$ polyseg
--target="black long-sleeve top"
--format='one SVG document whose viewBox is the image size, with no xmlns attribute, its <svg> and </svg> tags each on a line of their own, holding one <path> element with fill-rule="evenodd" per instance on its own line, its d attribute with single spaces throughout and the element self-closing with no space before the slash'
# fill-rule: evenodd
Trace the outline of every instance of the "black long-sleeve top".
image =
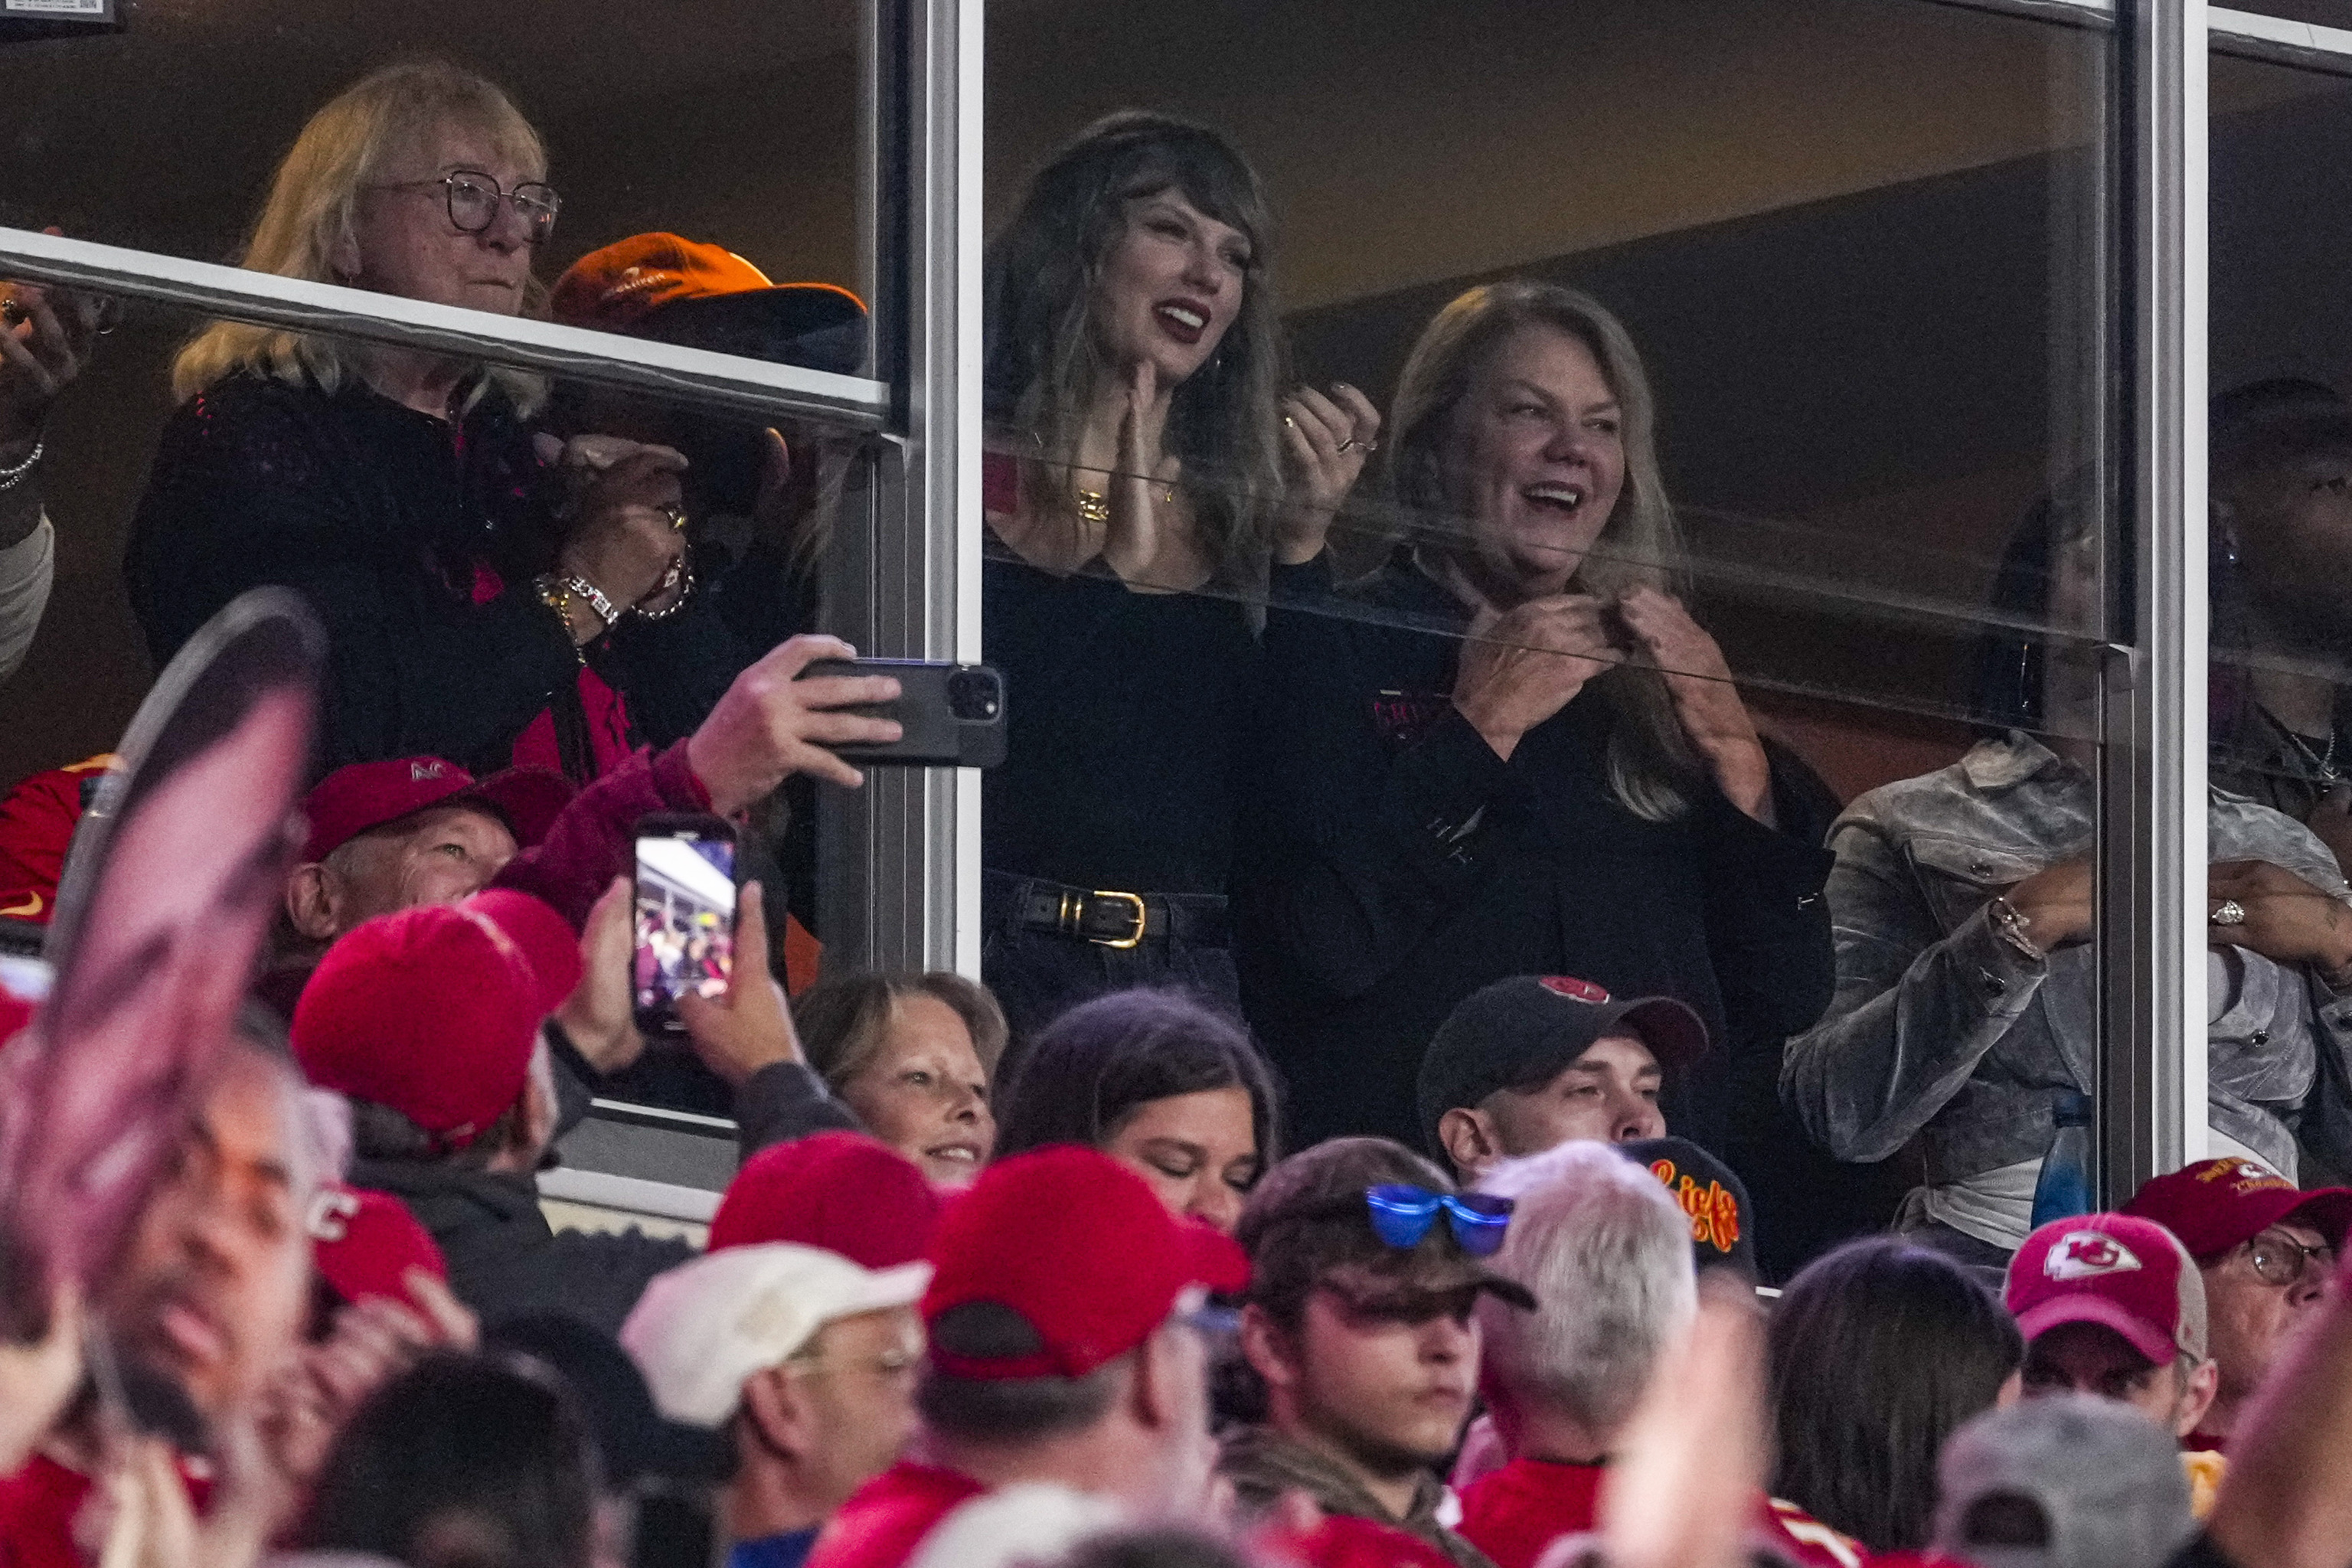
<svg viewBox="0 0 2352 1568">
<path fill-rule="evenodd" d="M 1244 996 L 1251 1019 L 1287 1079 L 1297 1142 L 1344 1132 L 1377 1132 L 1418 1145 L 1414 1082 L 1427 1042 L 1453 1006 L 1483 984 L 1517 973 L 1571 973 L 1623 995 L 1669 994 L 1696 1008 L 1715 1041 L 1709 1058 L 1669 1086 L 1667 1114 L 1675 1131 L 1719 1147 L 1740 1055 L 1769 1051 L 1818 1017 L 1832 994 L 1834 956 L 1822 887 L 1830 867 L 1820 791 L 1791 757 L 1773 756 L 1777 829 L 1759 825 L 1710 788 L 1682 819 L 1658 824 L 1633 815 L 1611 794 L 1605 757 L 1615 711 L 1592 686 L 1524 738 L 1506 762 L 1450 703 L 1465 612 L 1403 556 L 1322 604 L 1297 596 L 1271 611 L 1265 637 L 1270 694 L 1242 905 Z"/>
<path fill-rule="evenodd" d="M 1090 888 L 1166 894 L 1224 894 L 1233 860 L 1241 776 L 1258 687 L 1258 653 L 1244 605 L 1213 595 L 1143 593 L 1103 574 L 1054 575 L 1013 559 L 991 559 L 984 567 L 985 653 L 1007 680 L 1008 757 L 983 782 L 984 862 L 988 868 Z"/>
<path fill-rule="evenodd" d="M 436 420 L 352 382 L 334 391 L 242 372 L 193 397 L 167 423 L 125 556 L 130 602 L 159 667 L 216 610 L 250 587 L 274 583 L 299 591 L 322 620 L 330 639 L 330 678 L 320 747 L 321 766 L 429 752 L 482 772 L 508 764 L 519 732 L 555 702 L 560 736 L 580 667 L 563 625 L 530 590 L 531 578 L 551 568 L 560 535 L 551 521 L 551 490 L 524 425 L 496 389 L 487 391 L 456 421 Z M 588 650 L 597 675 L 626 699 L 630 741 L 666 744 L 689 733 L 750 657 L 708 603 L 691 600 L 680 615 L 657 622 L 631 617 Z M 567 772 L 593 773 L 583 742 L 564 745 Z"/>
</svg>

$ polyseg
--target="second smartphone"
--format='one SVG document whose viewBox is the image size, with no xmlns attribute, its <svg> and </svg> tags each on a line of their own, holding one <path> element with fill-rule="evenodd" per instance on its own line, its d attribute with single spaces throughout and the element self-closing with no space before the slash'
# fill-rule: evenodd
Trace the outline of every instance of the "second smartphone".
<svg viewBox="0 0 2352 1568">
<path fill-rule="evenodd" d="M 731 825 L 714 815 L 654 815 L 639 820 L 635 843 L 633 1001 L 636 1025 L 649 1038 L 682 1036 L 676 998 L 688 991 L 711 998 L 726 992 L 734 966 L 738 889 L 736 833 Z"/>
</svg>

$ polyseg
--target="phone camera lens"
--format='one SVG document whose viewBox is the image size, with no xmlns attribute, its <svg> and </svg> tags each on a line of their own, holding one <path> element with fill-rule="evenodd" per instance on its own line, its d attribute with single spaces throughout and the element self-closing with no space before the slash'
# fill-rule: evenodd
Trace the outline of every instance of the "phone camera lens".
<svg viewBox="0 0 2352 1568">
<path fill-rule="evenodd" d="M 963 669 L 950 675 L 947 689 L 950 711 L 957 720 L 968 722 L 983 722 L 994 720 L 1001 713 L 1003 702 L 1001 683 L 995 672 L 982 669 Z"/>
</svg>

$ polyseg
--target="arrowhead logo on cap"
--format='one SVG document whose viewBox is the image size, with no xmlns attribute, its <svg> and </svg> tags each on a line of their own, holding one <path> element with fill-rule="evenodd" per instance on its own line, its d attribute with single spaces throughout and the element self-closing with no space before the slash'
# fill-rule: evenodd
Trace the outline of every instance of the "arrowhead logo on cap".
<svg viewBox="0 0 2352 1568">
<path fill-rule="evenodd" d="M 2097 1231 L 2067 1232 L 2046 1255 L 2043 1268 L 2049 1278 L 2059 1280 L 2080 1279 L 2139 1269 L 2143 1267 L 2134 1253 L 2112 1237 Z"/>
<path fill-rule="evenodd" d="M 1611 994 L 1604 988 L 1591 982 L 1567 976 L 1547 976 L 1539 978 L 1539 984 L 1546 989 L 1565 997 L 1588 1004 L 1601 1005 L 1611 1001 Z"/>
</svg>

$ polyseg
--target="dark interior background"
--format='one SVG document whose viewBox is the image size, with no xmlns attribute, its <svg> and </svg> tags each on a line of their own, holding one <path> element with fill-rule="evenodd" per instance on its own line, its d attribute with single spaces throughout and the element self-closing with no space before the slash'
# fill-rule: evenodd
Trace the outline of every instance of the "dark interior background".
<svg viewBox="0 0 2352 1568">
<path fill-rule="evenodd" d="M 1696 542 L 1706 616 L 1774 718 L 1843 793 L 1941 763 L 1963 743 L 1961 650 L 2001 542 L 2035 497 L 2096 452 L 2105 231 L 2098 143 L 2106 105 L 2099 36 L 2063 26 L 1891 0 L 1455 0 L 1438 7 L 1401 0 L 995 0 L 990 8 L 987 200 L 1001 215 L 1034 163 L 1100 112 L 1141 103 L 1224 126 L 1263 170 L 1282 224 L 1275 274 L 1306 376 L 1348 378 L 1383 400 L 1411 340 L 1435 308 L 1471 281 L 1529 271 L 1589 289 L 1626 317 L 1658 386 L 1663 460 Z M 452 56 L 504 81 L 545 132 L 566 208 L 541 274 L 624 234 L 660 226 L 730 245 L 778 278 L 829 278 L 871 296 L 856 0 L 131 0 L 124 34 L 0 46 L 0 219 L 211 259 L 231 259 L 271 169 L 310 110 L 366 68 L 406 52 Z M 2352 106 L 2336 79 L 2221 59 L 2214 63 L 2214 384 L 2288 371 L 2352 381 L 2352 321 L 2336 298 L 2352 224 Z M 116 580 L 123 532 L 167 405 L 163 366 L 192 322 L 139 311 L 55 416 L 46 481 L 59 531 L 60 581 L 31 662 L 0 694 L 0 780 L 78 759 L 112 742 L 149 679 Z"/>
</svg>

